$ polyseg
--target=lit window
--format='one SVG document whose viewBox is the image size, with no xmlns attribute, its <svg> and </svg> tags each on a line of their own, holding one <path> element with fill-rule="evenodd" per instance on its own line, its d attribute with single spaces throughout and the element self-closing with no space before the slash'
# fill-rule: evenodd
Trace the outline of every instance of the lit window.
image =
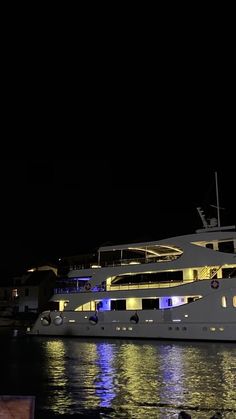
<svg viewBox="0 0 236 419">
<path fill-rule="evenodd" d="M 116 327 L 116 330 L 119 331 L 120 331 L 120 327 Z"/>
<path fill-rule="evenodd" d="M 212 327 L 211 326 L 210 331 L 214 331 L 212 332 L 216 331 L 216 328 L 214 327 Z"/>
<path fill-rule="evenodd" d="M 184 317 L 188 318 L 188 314 L 185 314 Z"/>
<path fill-rule="evenodd" d="M 129 332 L 130 331 L 134 329 L 132 327 L 128 327 Z"/>
<path fill-rule="evenodd" d="M 233 299 L 233 307 L 235 307 L 236 309 L 236 296 L 234 296 Z"/>
<path fill-rule="evenodd" d="M 75 320 L 70 319 L 69 322 L 70 323 L 75 323 Z"/>
<path fill-rule="evenodd" d="M 222 307 L 225 308 L 227 307 L 227 300 L 225 296 L 222 296 L 221 303 Z"/>
<path fill-rule="evenodd" d="M 17 298 L 18 296 L 18 290 L 17 289 L 13 289 L 12 292 L 12 296 L 13 298 Z"/>
<path fill-rule="evenodd" d="M 220 331 L 224 331 L 224 328 L 222 327 L 219 328 Z"/>
<path fill-rule="evenodd" d="M 126 331 L 126 327 L 122 327 L 122 330 L 125 331 Z"/>
</svg>

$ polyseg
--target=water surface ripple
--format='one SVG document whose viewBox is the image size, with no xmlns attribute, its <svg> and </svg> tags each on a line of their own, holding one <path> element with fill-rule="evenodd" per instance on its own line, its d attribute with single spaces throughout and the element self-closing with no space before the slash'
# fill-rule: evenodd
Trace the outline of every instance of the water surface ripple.
<svg viewBox="0 0 236 419">
<path fill-rule="evenodd" d="M 223 413 L 223 418 L 236 418 L 236 344 L 230 343 L 150 341 L 144 340 L 100 340 L 73 338 L 23 337 L 1 336 L 0 338 L 2 361 L 0 387 L 0 394 L 34 395 L 36 399 L 36 418 L 62 417 L 85 417 L 137 419 L 152 418 L 177 418 L 180 410 L 185 410 L 191 414 L 193 419 L 208 419 L 217 409 Z"/>
</svg>

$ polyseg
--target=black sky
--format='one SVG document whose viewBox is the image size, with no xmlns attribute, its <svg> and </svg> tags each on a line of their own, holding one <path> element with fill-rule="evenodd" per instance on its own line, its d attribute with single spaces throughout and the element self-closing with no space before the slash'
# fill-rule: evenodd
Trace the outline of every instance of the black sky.
<svg viewBox="0 0 236 419">
<path fill-rule="evenodd" d="M 1 247 L 2 251 L 1 271 L 14 271 L 42 261 L 53 260 L 63 256 L 91 251 L 104 244 L 151 240 L 192 232 L 202 226 L 196 208 L 201 205 L 209 216 L 215 215 L 210 205 L 216 203 L 215 182 L 215 173 L 213 168 L 196 167 L 186 164 L 180 168 L 171 166 L 167 159 L 164 165 L 159 157 L 135 160 L 127 157 L 122 160 L 109 158 L 97 159 L 11 159 L 1 160 L 1 188 L 2 192 L 1 223 Z M 222 223 L 236 223 L 235 190 L 235 172 L 226 167 L 217 171 L 220 195 L 220 205 L 226 209 L 221 211 Z"/>
<path fill-rule="evenodd" d="M 65 68 L 61 64 L 62 50 L 59 44 L 59 63 L 55 54 L 40 55 L 31 48 L 30 67 L 26 72 L 28 49 L 17 69 L 15 78 L 15 65 L 5 69 L 9 79 L 5 105 L 3 109 L 2 144 L 10 147 L 5 159 L 2 152 L 0 164 L 1 202 L 0 212 L 1 234 L 1 270 L 15 270 L 45 258 L 53 258 L 78 252 L 84 252 L 105 243 L 154 239 L 191 232 L 201 226 L 196 207 L 215 204 L 214 173 L 217 169 L 219 179 L 220 203 L 226 209 L 221 213 L 225 223 L 235 224 L 235 58 L 234 50 L 223 42 L 213 42 L 212 35 L 199 38 L 198 32 L 189 40 L 184 32 L 181 42 L 172 38 L 167 40 L 164 33 L 157 39 L 152 35 L 153 42 L 145 41 L 140 31 L 140 38 L 126 40 L 116 39 L 111 48 L 93 46 L 97 51 L 96 60 L 65 61 Z"/>
</svg>

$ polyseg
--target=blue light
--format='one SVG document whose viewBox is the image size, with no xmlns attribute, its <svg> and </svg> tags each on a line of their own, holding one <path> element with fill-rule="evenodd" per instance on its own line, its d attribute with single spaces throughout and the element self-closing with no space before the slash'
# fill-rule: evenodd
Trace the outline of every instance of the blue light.
<svg viewBox="0 0 236 419">
<path fill-rule="evenodd" d="M 97 304 L 97 310 L 100 311 L 110 311 L 111 307 L 111 300 L 109 299 L 104 299 L 100 300 Z"/>
<path fill-rule="evenodd" d="M 69 278 L 69 280 L 76 281 L 87 281 L 91 279 L 91 276 L 87 277 L 77 277 Z"/>
<path fill-rule="evenodd" d="M 97 347 L 98 358 L 97 359 L 97 364 L 99 368 L 99 371 L 96 382 L 96 393 L 100 400 L 100 407 L 109 407 L 112 405 L 112 401 L 116 395 L 115 389 L 114 382 L 115 373 L 113 365 L 114 361 L 114 347 L 111 345 L 103 344 L 99 344 Z"/>
<path fill-rule="evenodd" d="M 172 298 L 168 296 L 169 297 L 161 297 L 159 301 L 160 307 L 159 305 L 160 309 L 166 309 L 172 307 Z"/>
</svg>

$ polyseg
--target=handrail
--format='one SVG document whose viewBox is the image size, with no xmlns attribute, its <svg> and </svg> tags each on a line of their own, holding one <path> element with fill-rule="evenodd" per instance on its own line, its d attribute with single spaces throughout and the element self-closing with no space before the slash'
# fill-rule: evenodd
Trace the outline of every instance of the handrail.
<svg viewBox="0 0 236 419">
<path fill-rule="evenodd" d="M 94 263 L 75 265 L 71 265 L 69 268 L 70 271 L 77 270 L 86 269 L 108 267 L 112 267 L 125 265 L 140 264 L 152 263 L 169 262 L 175 260 L 182 255 L 177 254 L 179 255 L 173 255 L 159 256 L 151 258 L 140 258 L 122 259 L 116 260 L 118 261 L 113 261 L 109 262 L 109 261 L 100 262 L 100 265 L 97 265 L 93 262 Z"/>
</svg>

